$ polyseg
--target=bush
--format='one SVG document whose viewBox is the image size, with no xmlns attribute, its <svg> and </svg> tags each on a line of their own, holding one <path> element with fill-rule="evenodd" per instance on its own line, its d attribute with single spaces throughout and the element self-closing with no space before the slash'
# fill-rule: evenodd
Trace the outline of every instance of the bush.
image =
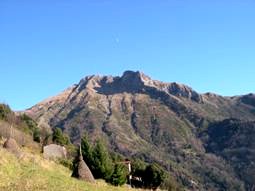
<svg viewBox="0 0 255 191">
<path fill-rule="evenodd" d="M 128 170 L 126 165 L 124 164 L 117 164 L 114 166 L 114 170 L 112 175 L 109 181 L 112 185 L 119 186 L 120 186 L 124 185 L 127 181 Z"/>
<path fill-rule="evenodd" d="M 37 123 L 31 118 L 27 115 L 26 114 L 22 114 L 19 118 L 22 120 L 20 121 L 23 121 L 27 126 L 31 132 L 34 132 L 37 127 Z"/>
<path fill-rule="evenodd" d="M 144 176 L 143 178 L 145 187 L 147 188 L 154 189 L 158 188 L 164 180 L 165 178 L 165 173 L 163 169 L 156 164 L 152 164 L 147 166 L 144 172 Z"/>
<path fill-rule="evenodd" d="M 70 141 L 68 136 L 63 134 L 62 130 L 59 128 L 57 127 L 53 129 L 52 140 L 54 143 L 61 145 L 66 145 L 70 144 Z"/>
<path fill-rule="evenodd" d="M 40 143 L 41 141 L 40 133 L 40 129 L 36 127 L 33 133 L 33 140 L 36 142 Z"/>
<path fill-rule="evenodd" d="M 144 176 L 144 172 L 146 168 L 146 166 L 147 166 L 145 162 L 139 159 L 136 159 L 132 160 L 132 173 L 131 171 L 132 176 L 138 177 L 142 177 Z"/>
<path fill-rule="evenodd" d="M 27 132 L 33 135 L 33 140 L 36 142 L 40 143 L 41 141 L 41 133 L 40 129 L 39 129 L 37 124 L 32 118 L 25 114 L 23 114 L 18 118 L 26 125 L 23 127 L 23 131 Z"/>
<path fill-rule="evenodd" d="M 12 114 L 12 112 L 9 106 L 5 104 L 0 104 L 0 119 L 4 120 L 8 120 L 8 115 Z"/>
<path fill-rule="evenodd" d="M 58 163 L 70 169 L 71 170 L 73 170 L 73 164 L 71 160 L 67 159 L 60 158 L 59 160 L 58 158 Z"/>
<path fill-rule="evenodd" d="M 185 189 L 182 189 L 175 179 L 169 174 L 168 175 L 164 180 L 160 186 L 163 189 L 161 190 L 176 191 L 182 191 Z"/>
</svg>

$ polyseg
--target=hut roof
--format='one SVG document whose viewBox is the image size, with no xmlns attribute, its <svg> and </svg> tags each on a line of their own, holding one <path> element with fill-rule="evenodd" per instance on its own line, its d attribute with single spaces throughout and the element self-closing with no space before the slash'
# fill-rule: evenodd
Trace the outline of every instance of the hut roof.
<svg viewBox="0 0 255 191">
<path fill-rule="evenodd" d="M 78 176 L 79 176 L 78 178 L 82 180 L 90 182 L 94 182 L 95 180 L 89 168 L 85 162 L 82 158 L 80 158 L 78 166 Z"/>
</svg>

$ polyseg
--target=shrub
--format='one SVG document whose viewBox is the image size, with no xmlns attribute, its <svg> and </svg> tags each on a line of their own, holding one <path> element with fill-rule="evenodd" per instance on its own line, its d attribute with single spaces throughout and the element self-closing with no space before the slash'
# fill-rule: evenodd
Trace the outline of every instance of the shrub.
<svg viewBox="0 0 255 191">
<path fill-rule="evenodd" d="M 34 130 L 33 135 L 33 140 L 36 142 L 40 143 L 41 141 L 40 133 L 40 129 L 36 127 Z"/>
<path fill-rule="evenodd" d="M 182 191 L 185 189 L 182 189 L 175 179 L 169 174 L 168 174 L 166 178 L 164 180 L 160 186 L 162 190 L 175 191 Z"/>
<path fill-rule="evenodd" d="M 124 164 L 117 164 L 114 166 L 114 170 L 112 175 L 109 181 L 112 185 L 119 186 L 120 186 L 124 185 L 127 181 L 128 170 L 126 165 Z"/>
<path fill-rule="evenodd" d="M 70 169 L 71 170 L 73 170 L 73 164 L 71 160 L 67 159 L 59 158 L 58 161 L 58 163 Z"/>
<path fill-rule="evenodd" d="M 163 169 L 156 164 L 152 164 L 147 166 L 144 172 L 144 176 L 143 178 L 145 187 L 147 188 L 154 189 L 158 188 L 164 180 L 165 178 L 165 174 Z"/>
<path fill-rule="evenodd" d="M 132 170 L 131 174 L 136 177 L 142 177 L 144 176 L 144 172 L 146 168 L 146 163 L 143 161 L 139 159 L 136 159 L 132 160 L 132 167 L 131 171 Z"/>
<path fill-rule="evenodd" d="M 8 115 L 11 114 L 12 114 L 12 112 L 9 106 L 5 104 L 0 104 L 0 119 L 4 120 L 8 120 Z"/>
<path fill-rule="evenodd" d="M 27 115 L 26 114 L 22 114 L 19 118 L 25 123 L 31 132 L 34 132 L 37 127 L 37 123 L 31 118 Z"/>
<path fill-rule="evenodd" d="M 37 124 L 32 118 L 25 114 L 22 114 L 22 115 L 18 117 L 25 126 L 23 126 L 23 131 L 27 132 L 33 135 L 33 140 L 36 142 L 40 143 L 41 141 L 41 133 L 40 129 L 39 129 Z"/>
<path fill-rule="evenodd" d="M 53 129 L 52 140 L 54 143 L 62 145 L 66 145 L 70 144 L 70 141 L 68 136 L 63 134 L 62 130 L 59 128 L 57 127 Z"/>
</svg>

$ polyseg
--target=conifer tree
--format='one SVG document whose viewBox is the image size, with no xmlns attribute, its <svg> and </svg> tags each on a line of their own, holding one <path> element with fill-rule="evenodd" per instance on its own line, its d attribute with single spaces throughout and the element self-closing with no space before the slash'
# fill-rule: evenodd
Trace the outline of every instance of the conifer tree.
<svg viewBox="0 0 255 191">
<path fill-rule="evenodd" d="M 92 171 L 95 178 L 102 178 L 108 181 L 110 178 L 113 172 L 113 165 L 112 160 L 106 148 L 102 143 L 100 140 L 98 140 L 93 151 L 93 164 Z"/>
<path fill-rule="evenodd" d="M 117 186 L 121 186 L 125 184 L 127 181 L 128 170 L 126 165 L 124 164 L 117 164 L 114 166 L 114 170 L 112 175 L 110 179 L 110 183 L 113 185 Z"/>
</svg>

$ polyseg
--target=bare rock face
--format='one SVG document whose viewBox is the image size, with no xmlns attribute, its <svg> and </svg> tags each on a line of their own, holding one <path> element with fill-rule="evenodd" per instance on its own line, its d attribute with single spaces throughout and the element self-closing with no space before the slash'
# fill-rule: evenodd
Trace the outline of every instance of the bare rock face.
<svg viewBox="0 0 255 191">
<path fill-rule="evenodd" d="M 82 156 L 79 157 L 78 172 L 78 178 L 81 180 L 87 181 L 92 183 L 96 181 L 95 180 L 90 170 L 84 160 L 83 160 Z"/>
<path fill-rule="evenodd" d="M 10 152 L 15 153 L 13 154 L 18 154 L 20 151 L 20 149 L 16 141 L 14 141 L 16 140 L 12 138 L 8 138 L 5 142 L 3 146 L 3 147 L 9 151 Z"/>
<path fill-rule="evenodd" d="M 50 159 L 61 158 L 66 158 L 67 152 L 65 148 L 65 147 L 59 145 L 53 144 L 49 144 L 51 145 L 44 146 L 43 150 L 43 154 L 44 158 Z"/>
<path fill-rule="evenodd" d="M 169 83 L 168 89 L 170 94 L 177 96 L 184 97 L 196 102 L 201 103 L 203 102 L 202 96 L 200 95 L 189 87 L 181 84 L 175 83 L 171 83 L 170 85 Z"/>
</svg>

